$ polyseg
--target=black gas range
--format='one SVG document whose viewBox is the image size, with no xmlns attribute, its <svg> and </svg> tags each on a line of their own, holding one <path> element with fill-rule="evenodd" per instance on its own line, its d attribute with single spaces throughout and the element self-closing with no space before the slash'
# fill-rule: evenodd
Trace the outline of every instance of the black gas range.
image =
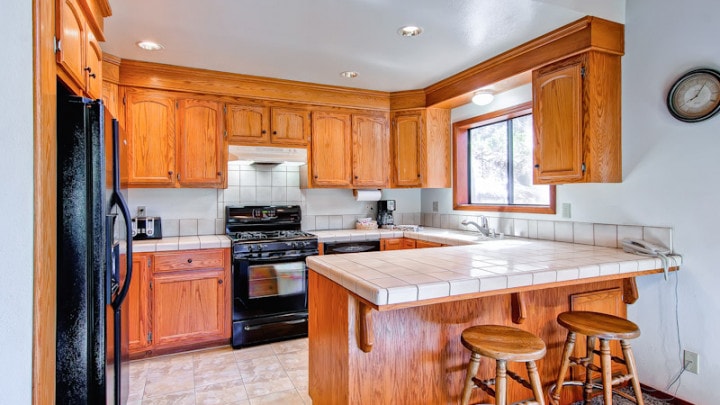
<svg viewBox="0 0 720 405">
<path fill-rule="evenodd" d="M 318 243 L 315 235 L 301 231 L 301 207 L 293 205 L 287 206 L 226 206 L 226 233 L 232 240 L 233 262 L 233 289 L 232 344 L 235 348 L 298 337 L 307 336 L 307 268 L 305 264 L 306 257 L 318 254 Z"/>
</svg>

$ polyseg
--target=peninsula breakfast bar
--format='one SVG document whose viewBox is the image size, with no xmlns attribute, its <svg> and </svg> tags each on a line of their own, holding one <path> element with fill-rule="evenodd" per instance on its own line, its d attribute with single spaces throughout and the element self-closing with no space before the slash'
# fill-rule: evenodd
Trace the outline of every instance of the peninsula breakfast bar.
<svg viewBox="0 0 720 405">
<path fill-rule="evenodd" d="M 556 378 L 566 331 L 554 321 L 559 313 L 569 310 L 592 310 L 626 317 L 626 304 L 637 300 L 635 277 L 663 272 L 660 259 L 624 253 L 621 249 L 540 240 L 506 239 L 461 246 L 309 257 L 309 393 L 315 405 L 364 404 L 457 404 L 461 392 L 469 353 L 460 342 L 459 335 L 468 326 L 482 324 L 498 324 L 518 327 L 538 335 L 547 343 L 547 355 L 537 363 L 543 385 L 547 387 Z M 508 400 L 512 402 L 527 398 L 529 392 L 515 383 L 508 383 Z M 480 375 L 494 376 L 494 362 L 481 360 Z M 676 270 L 681 263 L 680 256 L 670 256 L 671 270 Z M 510 364 L 509 369 L 524 375 L 522 364 Z M 472 401 L 488 401 L 484 393 L 476 392 Z M 579 341 L 575 351 L 584 350 L 584 343 Z"/>
</svg>

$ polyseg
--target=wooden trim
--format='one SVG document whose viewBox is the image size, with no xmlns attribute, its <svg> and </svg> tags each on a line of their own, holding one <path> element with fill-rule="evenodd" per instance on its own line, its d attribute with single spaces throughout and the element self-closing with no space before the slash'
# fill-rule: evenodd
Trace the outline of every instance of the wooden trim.
<svg viewBox="0 0 720 405">
<path fill-rule="evenodd" d="M 635 277 L 630 278 L 623 279 L 623 301 L 627 304 L 634 304 L 639 298 L 639 294 L 637 286 Z"/>
<path fill-rule="evenodd" d="M 532 40 L 432 85 L 424 89 L 426 96 L 426 106 L 441 106 L 445 108 L 452 108 L 464 104 L 464 95 L 501 80 L 586 51 L 594 50 L 617 55 L 624 55 L 624 25 L 595 17 L 587 16 Z"/>
<path fill-rule="evenodd" d="M 390 92 L 390 109 L 394 111 L 398 110 L 418 108 L 424 108 L 426 104 L 425 97 L 425 92 L 422 90 L 410 90 L 408 91 Z"/>
<path fill-rule="evenodd" d="M 511 316 L 513 323 L 518 324 L 524 323 L 527 318 L 526 296 L 527 295 L 521 292 L 511 293 Z"/>
<path fill-rule="evenodd" d="M 389 111 L 390 105 L 390 95 L 386 92 L 350 88 L 238 74 L 122 59 L 120 71 L 120 85 L 163 90 L 194 92 L 212 95 L 258 98 L 258 99 L 307 103 L 324 106 L 371 109 Z"/>
<path fill-rule="evenodd" d="M 556 189 L 555 185 L 550 185 L 550 200 L 548 206 L 534 205 L 502 205 L 480 204 L 469 204 L 470 199 L 468 186 L 468 158 L 467 154 L 468 142 L 468 132 L 471 128 L 503 121 L 532 113 L 532 102 L 527 102 L 522 104 L 466 119 L 453 124 L 453 142 L 452 146 L 453 162 L 452 168 L 453 172 L 453 209 L 461 211 L 518 212 L 540 214 L 556 214 Z"/>
<path fill-rule="evenodd" d="M 34 205 L 33 288 L 34 292 L 33 305 L 33 342 L 32 401 L 34 405 L 53 404 L 55 399 L 55 370 L 56 358 L 55 343 L 56 319 L 56 183 L 57 174 L 56 151 L 56 128 L 57 70 L 53 44 L 55 20 L 55 0 L 34 0 L 33 5 L 33 27 L 34 113 Z"/>
<path fill-rule="evenodd" d="M 372 349 L 375 340 L 374 335 L 372 313 L 372 308 L 362 301 L 358 301 L 359 305 L 358 323 L 359 337 L 358 347 L 365 353 L 369 353 Z"/>
</svg>

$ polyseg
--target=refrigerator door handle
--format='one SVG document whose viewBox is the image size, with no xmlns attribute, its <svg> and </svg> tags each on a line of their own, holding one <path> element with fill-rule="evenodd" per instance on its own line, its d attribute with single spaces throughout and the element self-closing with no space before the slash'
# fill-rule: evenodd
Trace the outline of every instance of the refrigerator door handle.
<svg viewBox="0 0 720 405">
<path fill-rule="evenodd" d="M 118 310 L 127 295 L 132 277 L 132 227 L 130 211 L 127 204 L 120 191 L 119 154 L 119 125 L 117 120 L 113 118 L 112 125 L 112 132 L 113 151 L 112 155 L 113 165 L 113 186 L 112 195 L 110 201 L 110 205 L 117 205 L 121 211 L 126 229 L 126 275 L 125 280 L 118 294 L 112 302 L 113 309 Z"/>
</svg>

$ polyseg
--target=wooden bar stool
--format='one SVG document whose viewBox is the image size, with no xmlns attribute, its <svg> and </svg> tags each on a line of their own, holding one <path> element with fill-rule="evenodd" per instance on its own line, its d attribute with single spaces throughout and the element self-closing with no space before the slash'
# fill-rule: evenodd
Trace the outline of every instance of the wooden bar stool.
<svg viewBox="0 0 720 405">
<path fill-rule="evenodd" d="M 584 386 L 583 395 L 585 405 L 591 403 L 591 395 L 594 388 L 602 388 L 604 404 L 611 405 L 613 392 L 640 405 L 644 405 L 634 357 L 628 340 L 640 336 L 640 331 L 637 325 L 630 321 L 616 316 L 600 313 L 585 311 L 572 311 L 559 314 L 557 318 L 558 323 L 569 330 L 564 348 L 562 361 L 557 381 L 549 390 L 549 399 L 552 404 L 558 404 L 563 386 L 567 385 Z M 574 348 L 576 334 L 586 335 L 587 341 L 586 357 L 580 358 L 571 356 Z M 581 366 L 585 368 L 585 381 L 565 381 L 565 377 L 570 366 Z M 632 381 L 635 397 L 617 390 L 613 390 L 613 386 L 629 381 Z M 625 365 L 629 373 L 612 378 L 612 361 Z M 610 342 L 614 340 L 619 340 L 622 348 L 623 358 L 611 356 Z M 593 372 L 601 374 L 601 385 L 595 383 L 592 376 Z M 596 366 L 593 362 L 595 353 L 600 355 L 601 367 Z M 600 350 L 595 349 L 596 338 L 600 340 Z"/>
<path fill-rule="evenodd" d="M 481 325 L 467 328 L 461 333 L 461 340 L 464 346 L 472 352 L 468 365 L 464 388 L 462 394 L 462 405 L 468 405 L 473 388 L 477 387 L 494 397 L 497 405 L 507 405 L 507 375 L 532 391 L 534 400 L 521 402 L 525 404 L 545 405 L 539 374 L 534 361 L 540 359 L 546 354 L 546 347 L 543 340 L 531 333 L 516 328 L 497 325 Z M 476 377 L 481 355 L 496 360 L 496 375 L 495 379 L 481 380 Z M 507 369 L 507 361 L 516 362 L 525 362 L 530 382 L 528 382 L 518 375 Z"/>
</svg>

